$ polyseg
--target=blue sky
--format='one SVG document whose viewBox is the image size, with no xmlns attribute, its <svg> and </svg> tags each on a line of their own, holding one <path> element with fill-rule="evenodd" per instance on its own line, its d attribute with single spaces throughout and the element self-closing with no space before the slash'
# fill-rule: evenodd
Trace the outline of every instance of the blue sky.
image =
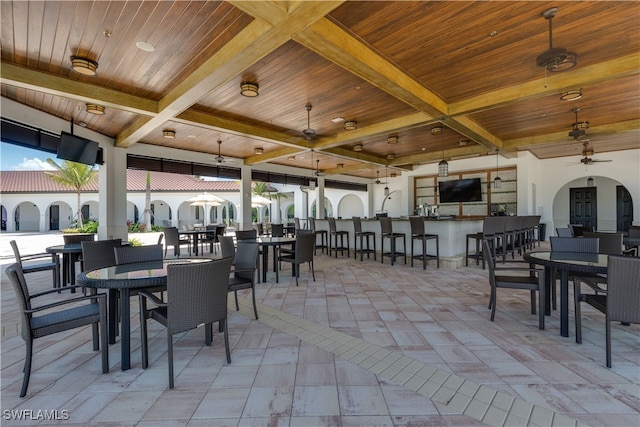
<svg viewBox="0 0 640 427">
<path fill-rule="evenodd" d="M 51 170 L 54 169 L 45 162 L 48 157 L 56 159 L 55 154 L 42 151 L 25 148 L 17 145 L 6 143 L 0 143 L 0 170 L 6 171 L 15 170 Z"/>
</svg>

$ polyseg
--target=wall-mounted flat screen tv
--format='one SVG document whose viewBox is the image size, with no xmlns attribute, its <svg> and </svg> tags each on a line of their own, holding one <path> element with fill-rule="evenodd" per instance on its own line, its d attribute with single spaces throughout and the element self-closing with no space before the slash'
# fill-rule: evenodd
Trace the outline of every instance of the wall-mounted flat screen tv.
<svg viewBox="0 0 640 427">
<path fill-rule="evenodd" d="M 97 142 L 75 135 L 62 131 L 58 148 L 57 155 L 58 158 L 92 166 L 96 164 L 98 154 L 99 146 Z"/>
<path fill-rule="evenodd" d="M 441 181 L 438 182 L 439 190 L 439 199 L 440 203 L 467 202 L 482 201 L 482 197 L 481 178 L 470 178 L 468 179 Z"/>
</svg>

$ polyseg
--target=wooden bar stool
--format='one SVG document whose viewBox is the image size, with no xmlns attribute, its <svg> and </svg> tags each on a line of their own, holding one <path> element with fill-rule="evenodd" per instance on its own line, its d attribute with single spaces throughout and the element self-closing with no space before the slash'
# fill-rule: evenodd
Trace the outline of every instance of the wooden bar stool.
<svg viewBox="0 0 640 427">
<path fill-rule="evenodd" d="M 406 255 L 406 235 L 403 233 L 394 233 L 392 229 L 392 222 L 391 218 L 387 217 L 380 217 L 381 233 L 382 248 L 381 251 L 381 262 L 384 263 L 384 258 L 385 254 L 391 257 L 391 265 L 394 265 L 396 257 L 404 256 L 404 261 L 406 265 L 407 260 Z M 403 242 L 403 251 L 399 253 L 396 249 L 396 239 L 400 239 L 398 238 L 402 238 Z M 384 251 L 384 239 L 386 238 L 390 239 L 390 252 L 386 253 Z"/>
<path fill-rule="evenodd" d="M 362 229 L 361 218 L 355 216 L 353 217 L 354 227 L 354 259 L 357 259 L 357 254 L 360 253 L 360 258 L 363 262 L 363 254 L 366 253 L 368 259 L 370 253 L 374 253 L 374 260 L 377 260 L 376 253 L 376 247 L 375 232 L 369 231 L 363 232 Z M 373 249 L 370 249 L 369 239 L 371 236 L 373 239 Z M 366 237 L 366 248 L 364 248 L 363 241 Z M 357 243 L 359 237 L 360 242 L 359 249 Z"/>
<path fill-rule="evenodd" d="M 437 268 L 439 268 L 439 236 L 436 234 L 427 234 L 425 231 L 425 225 L 424 218 L 419 216 L 409 216 L 411 231 L 411 242 L 412 246 L 411 251 L 411 266 L 413 267 L 415 258 L 422 258 L 423 269 L 426 269 L 428 259 L 436 259 L 437 263 Z M 430 240 L 435 240 L 436 247 L 436 251 L 435 255 L 427 254 L 427 242 Z M 419 255 L 414 255 L 414 240 L 420 240 L 422 244 L 422 253 Z"/>
</svg>

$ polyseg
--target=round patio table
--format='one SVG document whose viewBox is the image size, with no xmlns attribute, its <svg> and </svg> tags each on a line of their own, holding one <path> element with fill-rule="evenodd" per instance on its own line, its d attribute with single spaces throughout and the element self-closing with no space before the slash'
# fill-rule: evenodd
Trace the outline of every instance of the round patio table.
<svg viewBox="0 0 640 427">
<path fill-rule="evenodd" d="M 212 259 L 205 258 L 191 259 L 181 259 L 150 261 L 118 265 L 94 270 L 80 274 L 77 279 L 77 283 L 88 288 L 99 289 L 117 289 L 120 293 L 121 341 L 121 368 L 124 372 L 130 368 L 130 291 L 132 290 L 163 286 L 167 285 L 167 265 L 176 264 L 210 262 Z M 109 308 L 109 314 L 114 313 L 113 307 Z"/>
<path fill-rule="evenodd" d="M 565 337 L 569 336 L 568 320 L 569 314 L 569 304 L 568 279 L 570 274 L 580 275 L 585 273 L 590 274 L 607 274 L 607 254 L 588 253 L 560 252 L 542 251 L 539 252 L 528 252 L 522 255 L 525 261 L 543 266 L 545 270 L 545 288 L 547 297 L 545 303 L 545 314 L 550 315 L 550 303 L 551 295 L 550 288 L 551 280 L 553 280 L 553 270 L 560 271 L 560 306 L 561 336 Z"/>
</svg>

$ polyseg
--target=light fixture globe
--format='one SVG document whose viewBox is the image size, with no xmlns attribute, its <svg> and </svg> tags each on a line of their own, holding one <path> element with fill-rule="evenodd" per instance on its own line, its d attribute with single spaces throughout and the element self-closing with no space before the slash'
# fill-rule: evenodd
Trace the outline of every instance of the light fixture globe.
<svg viewBox="0 0 640 427">
<path fill-rule="evenodd" d="M 241 95 L 242 95 L 246 97 L 257 97 L 259 94 L 259 86 L 257 83 L 247 82 L 246 81 L 241 83 L 241 92 L 240 90 Z"/>
<path fill-rule="evenodd" d="M 97 73 L 98 63 L 88 58 L 76 56 L 71 56 L 71 69 L 76 72 L 83 75 L 88 76 L 96 76 Z"/>
<path fill-rule="evenodd" d="M 105 107 L 101 105 L 87 103 L 85 107 L 87 112 L 91 114 L 98 115 L 104 115 L 105 113 Z"/>
<path fill-rule="evenodd" d="M 349 120 L 345 122 L 344 123 L 344 130 L 351 131 L 356 130 L 357 128 L 357 122 L 353 120 Z"/>
<path fill-rule="evenodd" d="M 448 175 L 448 162 L 444 159 L 440 161 L 438 165 L 438 176 L 441 177 L 447 177 Z"/>
<path fill-rule="evenodd" d="M 497 189 L 501 188 L 502 182 L 501 178 L 498 176 L 497 175 L 494 179 L 494 188 Z"/>
</svg>

